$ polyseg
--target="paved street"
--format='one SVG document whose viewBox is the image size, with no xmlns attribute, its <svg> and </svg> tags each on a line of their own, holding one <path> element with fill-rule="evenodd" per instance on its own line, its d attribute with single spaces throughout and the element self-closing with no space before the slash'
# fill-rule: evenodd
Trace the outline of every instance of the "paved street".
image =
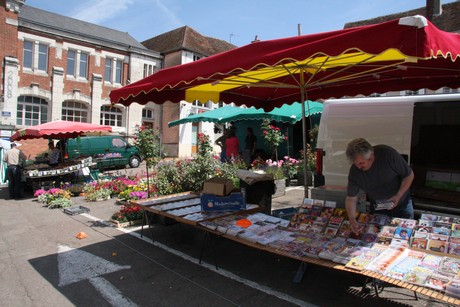
<svg viewBox="0 0 460 307">
<path fill-rule="evenodd" d="M 202 265 L 198 261 L 203 244 L 204 234 L 190 226 L 181 224 L 171 224 L 160 221 L 153 226 L 154 242 L 146 230 L 142 238 L 140 228 L 117 229 L 106 222 L 114 211 L 120 210 L 113 200 L 88 203 L 81 197 L 72 198 L 74 205 L 82 205 L 90 209 L 89 213 L 71 216 L 58 209 L 47 209 L 30 196 L 22 200 L 7 200 L 7 189 L 3 186 L 0 190 L 0 279 L 0 300 L 2 306 L 211 306 L 367 306 L 375 303 L 381 306 L 403 305 L 424 306 L 441 306 L 422 297 L 417 302 L 411 292 L 395 287 L 389 287 L 382 293 L 380 299 L 359 292 L 364 279 L 358 275 L 310 265 L 300 283 L 292 282 L 300 263 L 293 260 L 264 252 L 235 243 L 226 239 L 213 237 L 204 248 Z M 304 193 L 301 187 L 289 188 L 285 196 L 273 199 L 273 209 L 295 205 L 301 202 Z M 85 232 L 89 237 L 80 240 L 75 237 L 80 232 Z"/>
</svg>

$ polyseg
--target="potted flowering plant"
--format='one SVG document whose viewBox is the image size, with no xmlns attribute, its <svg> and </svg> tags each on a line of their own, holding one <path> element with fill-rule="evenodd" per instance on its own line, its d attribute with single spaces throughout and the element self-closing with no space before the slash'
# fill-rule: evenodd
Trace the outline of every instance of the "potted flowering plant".
<svg viewBox="0 0 460 307">
<path fill-rule="evenodd" d="M 288 156 L 285 156 L 284 159 L 283 168 L 287 179 L 292 179 L 296 177 L 297 175 L 298 170 L 299 166 L 299 160 L 293 158 Z"/>
<path fill-rule="evenodd" d="M 110 222 L 115 223 L 117 227 L 123 227 L 130 226 L 138 224 L 142 222 L 144 212 L 138 206 L 126 205 L 127 206 L 122 206 L 120 210 L 112 214 Z"/>
<path fill-rule="evenodd" d="M 72 201 L 70 200 L 71 196 L 71 192 L 69 191 L 58 188 L 53 188 L 45 192 L 44 188 L 35 191 L 34 196 L 38 198 L 38 201 L 47 205 L 47 207 L 51 209 L 56 208 L 66 208 L 72 206 Z"/>
<path fill-rule="evenodd" d="M 110 199 L 112 192 L 110 189 L 106 188 L 103 187 L 103 182 L 94 181 L 89 183 L 88 183 L 84 186 L 83 190 L 85 199 L 88 201 L 102 201 L 108 199 Z"/>
<path fill-rule="evenodd" d="M 273 175 L 274 182 L 276 187 L 276 191 L 272 198 L 276 198 L 285 194 L 286 180 L 285 173 L 283 167 L 284 160 L 274 161 L 270 159 L 265 161 L 260 158 L 258 158 L 252 162 L 251 167 L 256 171 L 262 171 L 265 173 Z"/>
<path fill-rule="evenodd" d="M 266 173 L 273 174 L 274 180 L 281 180 L 286 178 L 284 172 L 283 166 L 284 162 L 283 160 L 275 161 L 268 159 L 266 162 L 266 166 L 265 171 Z"/>
</svg>

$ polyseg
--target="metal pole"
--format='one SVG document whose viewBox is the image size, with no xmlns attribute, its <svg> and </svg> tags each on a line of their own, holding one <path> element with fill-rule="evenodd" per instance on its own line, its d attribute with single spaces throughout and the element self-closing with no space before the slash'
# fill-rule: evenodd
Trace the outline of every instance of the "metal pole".
<svg viewBox="0 0 460 307">
<path fill-rule="evenodd" d="M 300 77 L 301 102 L 302 112 L 302 125 L 303 147 L 303 154 L 304 158 L 303 160 L 304 172 L 303 177 L 304 175 L 304 196 L 308 198 L 308 191 L 307 174 L 307 170 L 306 147 L 307 149 L 306 142 L 306 126 L 305 105 L 305 89 L 303 85 L 304 85 L 304 73 L 303 68 L 301 68 Z"/>
</svg>

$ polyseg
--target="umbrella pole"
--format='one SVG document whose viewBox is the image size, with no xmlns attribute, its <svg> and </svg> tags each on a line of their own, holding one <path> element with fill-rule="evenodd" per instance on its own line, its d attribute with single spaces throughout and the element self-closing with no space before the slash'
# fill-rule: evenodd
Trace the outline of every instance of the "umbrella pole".
<svg viewBox="0 0 460 307">
<path fill-rule="evenodd" d="M 303 152 L 304 160 L 303 158 L 304 175 L 303 173 L 304 179 L 304 195 L 307 199 L 308 197 L 308 191 L 307 172 L 307 164 L 306 153 L 307 155 L 306 147 L 307 149 L 306 142 L 306 126 L 305 105 L 305 89 L 303 85 L 304 83 L 304 77 L 303 70 L 300 75 L 301 92 L 301 96 L 302 118 L 302 125 L 303 147 Z"/>
</svg>

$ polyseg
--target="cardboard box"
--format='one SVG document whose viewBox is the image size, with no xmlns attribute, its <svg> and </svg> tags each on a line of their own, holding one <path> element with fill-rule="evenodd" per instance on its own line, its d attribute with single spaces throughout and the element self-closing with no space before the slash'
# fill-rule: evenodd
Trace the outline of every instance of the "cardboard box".
<svg viewBox="0 0 460 307">
<path fill-rule="evenodd" d="M 209 212 L 235 211 L 246 210 L 246 205 L 243 193 L 239 192 L 234 192 L 227 196 L 218 196 L 210 194 L 201 194 L 201 207 L 202 211 Z"/>
<path fill-rule="evenodd" d="M 204 182 L 202 193 L 205 194 L 213 194 L 219 196 L 225 196 L 229 195 L 232 191 L 234 187 L 232 181 L 228 179 L 224 178 L 214 177 Z"/>
</svg>

